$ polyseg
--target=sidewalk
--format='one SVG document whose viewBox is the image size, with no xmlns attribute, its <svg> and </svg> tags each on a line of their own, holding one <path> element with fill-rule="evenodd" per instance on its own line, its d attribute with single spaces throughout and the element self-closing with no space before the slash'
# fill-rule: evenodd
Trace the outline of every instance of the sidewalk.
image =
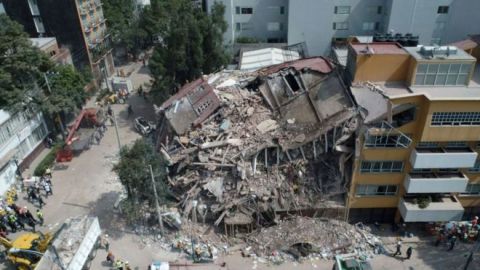
<svg viewBox="0 0 480 270">
<path fill-rule="evenodd" d="M 29 178 L 29 176 L 33 176 L 34 171 L 35 169 L 38 165 L 45 157 L 51 150 L 52 149 L 46 148 L 45 147 L 31 163 L 22 173 L 22 176 L 25 178 Z"/>
</svg>

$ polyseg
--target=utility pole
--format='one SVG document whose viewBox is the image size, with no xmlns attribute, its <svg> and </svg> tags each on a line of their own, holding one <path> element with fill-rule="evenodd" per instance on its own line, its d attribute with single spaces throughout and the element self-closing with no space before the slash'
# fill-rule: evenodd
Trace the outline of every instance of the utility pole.
<svg viewBox="0 0 480 270">
<path fill-rule="evenodd" d="M 63 140 L 65 140 L 65 129 L 61 118 L 59 113 L 57 111 L 54 121 L 58 121 L 60 127 L 61 133 Z M 53 93 L 51 88 L 47 74 L 44 72 L 43 74 L 45 81 L 46 82 L 49 93 L 51 94 Z"/>
<path fill-rule="evenodd" d="M 153 166 L 149 165 L 149 169 L 150 171 L 153 188 L 155 198 L 155 202 L 158 218 L 158 219 L 160 226 L 161 235 L 163 236 L 164 234 L 164 230 L 162 217 L 160 208 L 158 200 L 157 190 L 156 189 L 156 185 L 153 172 L 152 167 Z"/>
<path fill-rule="evenodd" d="M 112 115 L 115 129 L 117 140 L 119 151 L 119 153 L 121 149 L 121 145 L 118 129 L 117 122 L 116 118 L 115 113 L 112 108 L 111 112 L 112 110 Z"/>
</svg>

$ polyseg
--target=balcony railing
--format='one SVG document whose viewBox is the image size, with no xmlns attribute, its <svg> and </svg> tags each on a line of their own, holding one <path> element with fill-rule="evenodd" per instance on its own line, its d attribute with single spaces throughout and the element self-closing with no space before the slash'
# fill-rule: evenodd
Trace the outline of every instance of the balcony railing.
<svg viewBox="0 0 480 270">
<path fill-rule="evenodd" d="M 433 222 L 452 221 L 461 220 L 463 215 L 464 209 L 461 204 L 455 196 L 448 196 L 444 197 L 440 197 L 432 198 L 433 200 L 424 208 L 420 208 L 419 204 L 415 202 L 415 198 L 403 198 L 400 200 L 398 208 L 405 222 Z"/>
<path fill-rule="evenodd" d="M 464 192 L 466 188 L 468 182 L 468 178 L 462 173 L 458 172 L 443 172 L 441 173 L 410 173 L 405 177 L 404 186 L 407 193 L 445 193 L 460 192 Z"/>
<path fill-rule="evenodd" d="M 474 151 L 467 147 L 462 148 L 417 148 L 411 153 L 410 160 L 412 167 L 416 169 L 431 168 L 468 168 L 473 167 L 477 158 L 478 154 Z"/>
</svg>

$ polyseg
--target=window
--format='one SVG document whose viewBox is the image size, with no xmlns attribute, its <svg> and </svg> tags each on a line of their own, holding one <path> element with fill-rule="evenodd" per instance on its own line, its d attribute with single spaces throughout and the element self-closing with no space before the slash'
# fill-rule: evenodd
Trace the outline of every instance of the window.
<svg viewBox="0 0 480 270">
<path fill-rule="evenodd" d="M 398 187 L 395 185 L 357 185 L 356 191 L 356 195 L 359 196 L 389 196 L 396 195 Z"/>
<path fill-rule="evenodd" d="M 436 26 L 435 26 L 437 30 L 443 30 L 445 28 L 445 24 L 447 23 L 444 22 L 436 22 Z"/>
<path fill-rule="evenodd" d="M 253 14 L 253 8 L 241 8 L 241 14 Z"/>
<path fill-rule="evenodd" d="M 39 17 L 36 16 L 33 18 L 36 29 L 38 33 L 45 33 L 45 30 L 42 19 Z"/>
<path fill-rule="evenodd" d="M 379 31 L 380 29 L 380 22 L 375 22 L 375 25 L 374 30 Z"/>
<path fill-rule="evenodd" d="M 364 145 L 367 147 L 387 147 L 402 148 L 406 148 L 410 145 L 411 141 L 407 136 L 401 135 L 379 135 L 375 136 L 368 136 L 366 137 Z"/>
<path fill-rule="evenodd" d="M 458 63 L 452 64 L 447 63 L 443 64 L 428 64 L 418 64 L 417 69 L 415 80 L 415 85 L 468 85 L 468 78 L 473 64 L 467 63 L 462 64 Z"/>
<path fill-rule="evenodd" d="M 285 14 L 285 7 L 284 6 L 280 6 L 280 14 L 283 14 L 281 15 Z"/>
<path fill-rule="evenodd" d="M 348 30 L 348 22 L 334 22 L 333 25 L 333 30 Z"/>
<path fill-rule="evenodd" d="M 236 14 L 240 14 L 241 12 L 241 8 L 237 6 L 236 6 L 235 10 L 236 8 Z"/>
<path fill-rule="evenodd" d="M 480 184 L 467 184 L 466 191 L 462 194 L 479 195 L 480 195 Z"/>
<path fill-rule="evenodd" d="M 267 25 L 267 30 L 270 31 L 277 31 L 281 30 L 281 23 L 277 22 L 269 22 Z"/>
<path fill-rule="evenodd" d="M 441 39 L 439 38 L 432 38 L 430 42 L 430 45 L 440 45 L 441 43 Z"/>
<path fill-rule="evenodd" d="M 375 23 L 373 22 L 364 22 L 362 28 L 365 31 L 370 31 L 375 29 Z"/>
<path fill-rule="evenodd" d="M 241 23 L 236 23 L 236 29 L 237 31 L 241 31 Z"/>
<path fill-rule="evenodd" d="M 457 168 L 442 168 L 437 170 L 439 171 L 437 172 L 441 172 L 439 173 L 443 172 L 448 173 L 457 172 L 460 170 Z"/>
<path fill-rule="evenodd" d="M 248 30 L 252 30 L 252 27 L 250 23 L 241 23 L 241 31 Z"/>
<path fill-rule="evenodd" d="M 480 173 L 480 160 L 477 160 L 474 165 L 473 167 L 468 169 L 468 172 L 473 173 Z"/>
<path fill-rule="evenodd" d="M 382 6 L 378 6 L 377 9 L 377 14 L 382 14 L 383 8 Z"/>
<path fill-rule="evenodd" d="M 434 126 L 476 126 L 480 125 L 480 112 L 434 112 L 432 116 L 431 125 Z"/>
<path fill-rule="evenodd" d="M 440 14 L 447 14 L 449 9 L 449 6 L 439 6 L 437 10 L 437 13 Z"/>
<path fill-rule="evenodd" d="M 437 148 L 439 147 L 439 143 L 437 142 L 427 141 L 423 141 L 425 142 L 420 142 L 417 144 L 417 148 Z"/>
<path fill-rule="evenodd" d="M 402 172 L 403 168 L 403 162 L 401 161 L 362 161 L 361 165 L 360 172 L 365 173 L 393 173 Z"/>
<path fill-rule="evenodd" d="M 334 11 L 335 14 L 350 14 L 350 6 L 335 6 Z"/>
<path fill-rule="evenodd" d="M 467 142 L 465 141 L 451 141 L 447 143 L 446 147 L 449 148 L 463 148 L 468 147 Z"/>
</svg>

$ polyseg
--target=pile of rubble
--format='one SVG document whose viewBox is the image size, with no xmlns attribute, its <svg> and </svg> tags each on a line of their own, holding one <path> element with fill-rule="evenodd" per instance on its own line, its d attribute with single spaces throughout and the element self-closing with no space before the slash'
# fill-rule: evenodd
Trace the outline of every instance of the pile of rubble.
<svg viewBox="0 0 480 270">
<path fill-rule="evenodd" d="M 352 253 L 366 257 L 371 257 L 374 253 L 374 246 L 380 244 L 379 239 L 370 234 L 369 231 L 362 226 L 357 226 L 351 225 L 345 222 L 331 219 L 317 219 L 297 216 L 297 217 L 280 222 L 274 226 L 262 229 L 257 233 L 251 235 L 247 238 L 247 242 L 252 247 L 245 249 L 252 252 L 257 256 L 266 257 L 272 260 L 278 260 L 278 257 L 285 257 L 292 256 L 296 259 L 309 256 L 331 259 L 338 254 Z"/>
<path fill-rule="evenodd" d="M 294 61 L 270 67 L 254 73 L 234 72 L 225 71 L 201 78 L 186 85 L 156 110 L 160 117 L 157 132 L 157 148 L 168 162 L 171 175 L 169 182 L 172 190 L 177 196 L 184 217 L 189 217 L 194 221 L 212 222 L 217 226 L 223 224 L 226 235 L 234 235 L 240 232 L 250 232 L 256 228 L 276 223 L 281 215 L 286 212 L 304 214 L 315 211 L 321 211 L 324 217 L 343 218 L 347 187 L 354 143 L 352 137 L 360 125 L 361 118 L 351 97 L 332 63 L 320 57 Z"/>
</svg>

